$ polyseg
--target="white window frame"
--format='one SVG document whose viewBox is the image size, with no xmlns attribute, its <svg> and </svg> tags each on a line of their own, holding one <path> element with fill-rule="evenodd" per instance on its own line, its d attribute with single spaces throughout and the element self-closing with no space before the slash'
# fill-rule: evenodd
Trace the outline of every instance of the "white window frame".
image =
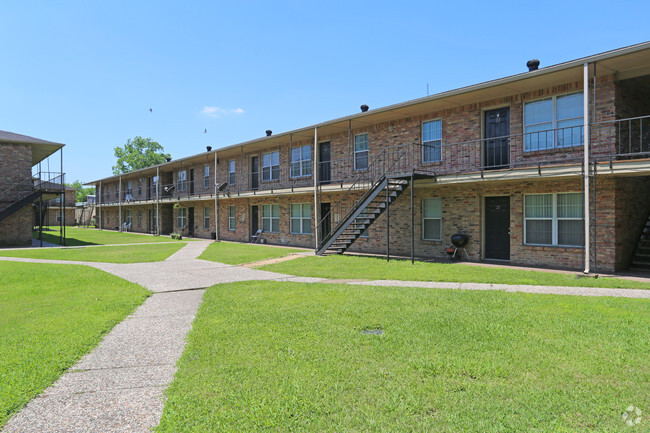
<svg viewBox="0 0 650 433">
<path fill-rule="evenodd" d="M 291 203 L 290 206 L 290 233 L 293 234 L 307 235 L 311 235 L 312 232 L 311 227 L 312 211 L 312 207 L 310 203 Z M 294 221 L 298 221 L 299 231 L 294 231 L 293 226 Z M 294 209 L 298 209 L 297 215 Z M 308 208 L 308 212 L 304 211 Z M 304 230 L 306 226 L 307 230 Z"/>
<path fill-rule="evenodd" d="M 206 189 L 210 187 L 209 181 L 210 171 L 210 166 L 206 164 L 204 167 L 204 185 L 203 185 Z"/>
<path fill-rule="evenodd" d="M 177 209 L 177 226 L 180 230 L 186 228 L 187 224 L 187 208 L 182 207 Z"/>
<path fill-rule="evenodd" d="M 229 206 L 228 226 L 228 230 L 231 231 L 235 231 L 236 229 L 236 206 L 232 205 Z"/>
<path fill-rule="evenodd" d="M 204 229 L 210 229 L 210 207 L 208 206 L 204 206 L 203 217 L 203 225 Z"/>
<path fill-rule="evenodd" d="M 354 139 L 354 171 L 362 170 L 366 170 L 369 166 L 369 137 L 368 133 L 361 133 L 359 134 L 355 134 Z M 365 143 L 367 148 L 363 150 L 357 150 L 357 145 L 362 143 L 357 143 L 357 138 L 365 136 Z M 358 159 L 362 158 L 365 152 L 365 160 L 366 162 L 365 167 L 359 167 L 358 163 Z"/>
<path fill-rule="evenodd" d="M 583 222 L 584 218 L 584 206 L 582 206 L 582 217 L 558 217 L 558 201 L 557 199 L 559 195 L 578 194 L 581 196 L 581 204 L 582 202 L 582 193 L 573 191 L 572 192 L 554 193 L 547 193 L 525 194 L 523 202 L 524 232 L 524 244 L 532 246 L 553 246 L 564 247 L 583 248 L 585 245 L 578 245 L 560 244 L 558 240 L 559 238 L 559 221 L 579 221 Z M 526 196 L 538 196 L 540 195 L 547 195 L 552 196 L 552 217 L 526 217 Z M 529 243 L 527 239 L 527 229 L 528 221 L 551 221 L 551 243 Z"/>
<path fill-rule="evenodd" d="M 422 240 L 431 241 L 442 241 L 442 199 L 433 197 L 431 198 L 423 198 L 421 203 L 422 217 Z M 440 227 L 440 231 L 437 238 L 429 238 L 425 237 L 425 221 L 430 220 L 434 221 L 437 220 L 440 222 L 439 227 Z M 426 204 L 425 202 L 431 200 L 431 201 L 435 200 L 440 203 L 440 216 L 430 217 L 425 216 L 425 210 Z"/>
<path fill-rule="evenodd" d="M 125 212 L 125 223 L 130 224 L 132 224 L 133 217 L 132 210 L 128 209 Z"/>
<path fill-rule="evenodd" d="M 524 140 L 523 144 L 525 152 L 530 152 L 550 150 L 581 146 L 584 142 L 584 136 L 583 125 L 579 125 L 572 127 L 568 127 L 571 132 L 575 128 L 580 128 L 581 132 L 581 139 L 579 143 L 560 146 L 558 136 L 558 123 L 565 121 L 579 119 L 583 119 L 584 114 L 581 116 L 562 119 L 557 119 L 557 100 L 562 98 L 580 94 L 584 96 L 583 91 L 559 95 L 555 95 L 530 101 L 526 101 L 523 105 L 522 110 Z M 550 122 L 541 122 L 528 124 L 526 120 L 526 105 L 547 100 L 552 100 L 552 118 Z M 550 128 L 546 130 L 527 132 L 527 127 L 546 124 L 551 123 Z M 548 134 L 551 134 L 550 144 L 540 149 L 540 136 L 544 133 L 545 141 L 548 137 Z M 531 148 L 533 136 L 537 136 L 537 148 Z"/>
<path fill-rule="evenodd" d="M 236 183 L 236 161 L 233 159 L 228 161 L 228 181 L 229 185 L 235 185 Z"/>
<path fill-rule="evenodd" d="M 306 144 L 306 145 L 295 147 L 291 149 L 290 154 L 290 177 L 293 178 L 303 177 L 307 177 L 311 176 L 312 172 L 312 150 L 310 144 Z M 305 158 L 304 151 L 306 148 L 309 152 L 309 159 Z M 294 159 L 294 150 L 297 150 L 299 155 L 298 159 Z"/>
<path fill-rule="evenodd" d="M 261 174 L 261 180 L 266 182 L 279 180 L 280 174 L 280 158 L 279 151 L 273 151 L 262 154 L 261 163 L 262 163 Z M 277 164 L 272 163 L 275 155 L 277 158 Z M 269 160 L 267 165 L 265 165 L 265 158 L 267 155 Z"/>
<path fill-rule="evenodd" d="M 280 213 L 278 204 L 267 204 L 262 206 L 262 227 L 264 228 L 264 232 L 269 233 L 279 233 L 279 225 Z M 273 229 L 274 223 L 276 224 L 277 228 L 276 230 Z M 277 210 L 277 216 L 274 216 L 274 210 Z"/>
<path fill-rule="evenodd" d="M 433 119 L 421 122 L 421 129 L 422 157 L 422 162 L 427 163 L 442 162 L 442 118 Z M 433 140 L 429 140 L 425 142 L 424 135 L 425 128 L 425 124 L 433 123 L 436 122 L 440 124 L 440 137 Z M 426 152 L 424 151 L 428 148 L 439 149 L 439 159 L 434 159 L 428 160 L 425 158 Z M 435 153 L 435 149 L 433 152 Z"/>
<path fill-rule="evenodd" d="M 177 179 L 177 189 L 179 192 L 184 191 L 186 191 L 187 187 L 187 170 L 182 170 L 178 172 Z"/>
</svg>

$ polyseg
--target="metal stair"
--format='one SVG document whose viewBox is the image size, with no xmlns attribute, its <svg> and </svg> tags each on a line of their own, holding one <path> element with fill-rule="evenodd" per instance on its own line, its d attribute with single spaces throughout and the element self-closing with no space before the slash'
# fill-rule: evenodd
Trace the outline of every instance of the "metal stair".
<svg viewBox="0 0 650 433">
<path fill-rule="evenodd" d="M 388 205 L 392 204 L 410 183 L 406 178 L 394 178 L 384 176 L 357 204 L 323 241 L 320 245 L 316 253 L 319 255 L 330 254 L 342 254 L 363 234 L 386 209 Z"/>
<path fill-rule="evenodd" d="M 646 222 L 635 250 L 632 260 L 630 270 L 646 272 L 650 272 L 650 215 Z"/>
<path fill-rule="evenodd" d="M 31 204 L 35 201 L 40 197 L 41 193 L 40 191 L 33 191 L 19 199 L 0 211 L 0 222 L 18 211 L 24 207 Z"/>
</svg>

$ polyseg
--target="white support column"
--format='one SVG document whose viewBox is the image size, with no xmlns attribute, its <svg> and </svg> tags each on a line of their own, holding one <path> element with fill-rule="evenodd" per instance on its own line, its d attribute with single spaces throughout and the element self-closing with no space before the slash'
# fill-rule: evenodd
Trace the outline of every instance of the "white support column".
<svg viewBox="0 0 650 433">
<path fill-rule="evenodd" d="M 589 179 L 590 170 L 589 165 L 590 129 L 589 128 L 589 64 L 584 62 L 583 77 L 583 113 L 584 131 L 583 135 L 584 147 L 584 198 L 584 239 L 585 266 L 584 273 L 587 274 L 590 272 L 590 222 Z"/>
<path fill-rule="evenodd" d="M 313 161 L 313 166 L 312 175 L 314 187 L 314 230 L 315 250 L 319 249 L 318 248 L 319 242 L 319 215 L 320 213 L 318 207 L 318 140 L 318 130 L 315 126 L 314 138 Z"/>
<path fill-rule="evenodd" d="M 214 200 L 215 210 L 214 216 L 215 222 L 215 227 L 216 241 L 220 240 L 219 239 L 219 230 L 218 207 L 218 196 L 219 190 L 218 192 L 217 173 L 217 153 L 215 150 L 214 157 L 214 186 L 215 196 Z"/>
</svg>

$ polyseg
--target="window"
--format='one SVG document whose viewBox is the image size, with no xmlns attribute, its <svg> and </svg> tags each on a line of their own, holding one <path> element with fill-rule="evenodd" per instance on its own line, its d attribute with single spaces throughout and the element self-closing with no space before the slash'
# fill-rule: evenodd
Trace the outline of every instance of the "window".
<svg viewBox="0 0 650 433">
<path fill-rule="evenodd" d="M 566 193 L 564 194 L 546 194 L 524 195 L 524 220 L 525 244 L 534 245 L 583 246 L 584 240 L 582 193 Z"/>
<path fill-rule="evenodd" d="M 435 120 L 422 123 L 422 162 L 426 163 L 429 162 L 437 162 L 441 161 L 441 141 L 442 137 L 441 124 L 441 120 Z"/>
<path fill-rule="evenodd" d="M 304 146 L 293 148 L 291 151 L 291 159 L 290 170 L 291 170 L 290 177 L 297 177 L 310 176 L 312 172 L 312 168 L 311 149 L 311 145 L 304 145 Z"/>
<path fill-rule="evenodd" d="M 229 169 L 228 183 L 231 185 L 234 185 L 236 181 L 236 164 L 235 160 L 230 160 L 228 165 Z"/>
<path fill-rule="evenodd" d="M 279 180 L 279 151 L 267 153 L 262 155 L 262 180 L 264 181 Z"/>
<path fill-rule="evenodd" d="M 581 145 L 583 141 L 583 92 L 553 97 L 524 104 L 524 130 L 525 136 L 524 151 L 532 151 Z"/>
<path fill-rule="evenodd" d="M 132 210 L 126 210 L 125 213 L 125 220 L 126 224 L 132 224 Z"/>
<path fill-rule="evenodd" d="M 210 227 L 210 207 L 206 207 L 208 206 L 204 207 L 203 217 L 204 221 L 204 229 L 209 229 Z"/>
<path fill-rule="evenodd" d="M 57 196 L 55 200 L 56 205 L 57 204 L 60 204 L 61 202 L 61 197 L 59 196 Z"/>
<path fill-rule="evenodd" d="M 154 209 L 152 211 L 152 226 L 154 229 L 157 228 L 157 219 L 158 221 L 157 215 L 157 211 L 158 210 Z"/>
<path fill-rule="evenodd" d="M 137 216 L 137 223 L 138 227 L 142 227 L 142 212 L 143 211 L 139 210 Z"/>
<path fill-rule="evenodd" d="M 204 188 L 209 188 L 209 181 L 210 167 L 209 165 L 205 165 L 204 168 Z"/>
<path fill-rule="evenodd" d="M 236 227 L 236 207 L 234 206 L 229 206 L 228 228 L 228 230 L 233 231 L 235 231 Z"/>
<path fill-rule="evenodd" d="M 158 193 L 157 185 L 158 181 L 158 176 L 154 176 L 153 179 L 152 184 L 153 192 L 154 190 L 157 195 Z"/>
<path fill-rule="evenodd" d="M 187 208 L 179 208 L 177 212 L 177 224 L 178 228 L 182 229 L 186 227 L 187 219 Z"/>
<path fill-rule="evenodd" d="M 130 179 L 127 183 L 127 194 L 132 195 L 133 191 L 133 183 Z"/>
<path fill-rule="evenodd" d="M 61 212 L 57 210 L 56 213 L 56 222 L 60 223 L 61 221 Z"/>
<path fill-rule="evenodd" d="M 368 133 L 361 134 L 355 135 L 354 140 L 354 170 L 364 170 L 368 168 L 368 158 L 369 154 Z"/>
<path fill-rule="evenodd" d="M 422 232 L 423 240 L 441 240 L 441 227 L 442 207 L 440 198 L 431 198 L 422 200 L 422 214 L 423 218 L 422 227 Z"/>
<path fill-rule="evenodd" d="M 178 172 L 177 183 L 177 190 L 180 191 L 186 191 L 187 182 L 187 175 L 186 170 L 183 170 Z"/>
<path fill-rule="evenodd" d="M 290 215 L 290 232 L 293 234 L 311 234 L 311 204 L 291 204 Z"/>
<path fill-rule="evenodd" d="M 142 178 L 139 178 L 138 181 L 138 195 L 141 195 L 142 193 Z"/>
<path fill-rule="evenodd" d="M 263 205 L 262 219 L 262 223 L 264 232 L 271 233 L 279 233 L 279 205 Z"/>
</svg>

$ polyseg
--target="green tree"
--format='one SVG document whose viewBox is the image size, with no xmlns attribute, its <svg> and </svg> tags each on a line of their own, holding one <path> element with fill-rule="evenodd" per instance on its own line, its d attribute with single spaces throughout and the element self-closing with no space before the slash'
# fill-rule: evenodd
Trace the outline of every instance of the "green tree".
<svg viewBox="0 0 650 433">
<path fill-rule="evenodd" d="M 82 181 L 76 180 L 71 183 L 66 183 L 66 186 L 72 187 L 77 189 L 75 196 L 75 202 L 87 202 L 87 195 L 95 195 L 95 187 L 83 187 Z"/>
<path fill-rule="evenodd" d="M 116 165 L 112 167 L 113 173 L 115 175 L 145 168 L 166 162 L 166 159 L 171 157 L 170 154 L 163 153 L 164 149 L 159 143 L 151 140 L 151 138 L 143 138 L 137 135 L 133 140 L 128 139 L 124 147 L 115 147 L 114 153 L 117 160 Z"/>
</svg>

